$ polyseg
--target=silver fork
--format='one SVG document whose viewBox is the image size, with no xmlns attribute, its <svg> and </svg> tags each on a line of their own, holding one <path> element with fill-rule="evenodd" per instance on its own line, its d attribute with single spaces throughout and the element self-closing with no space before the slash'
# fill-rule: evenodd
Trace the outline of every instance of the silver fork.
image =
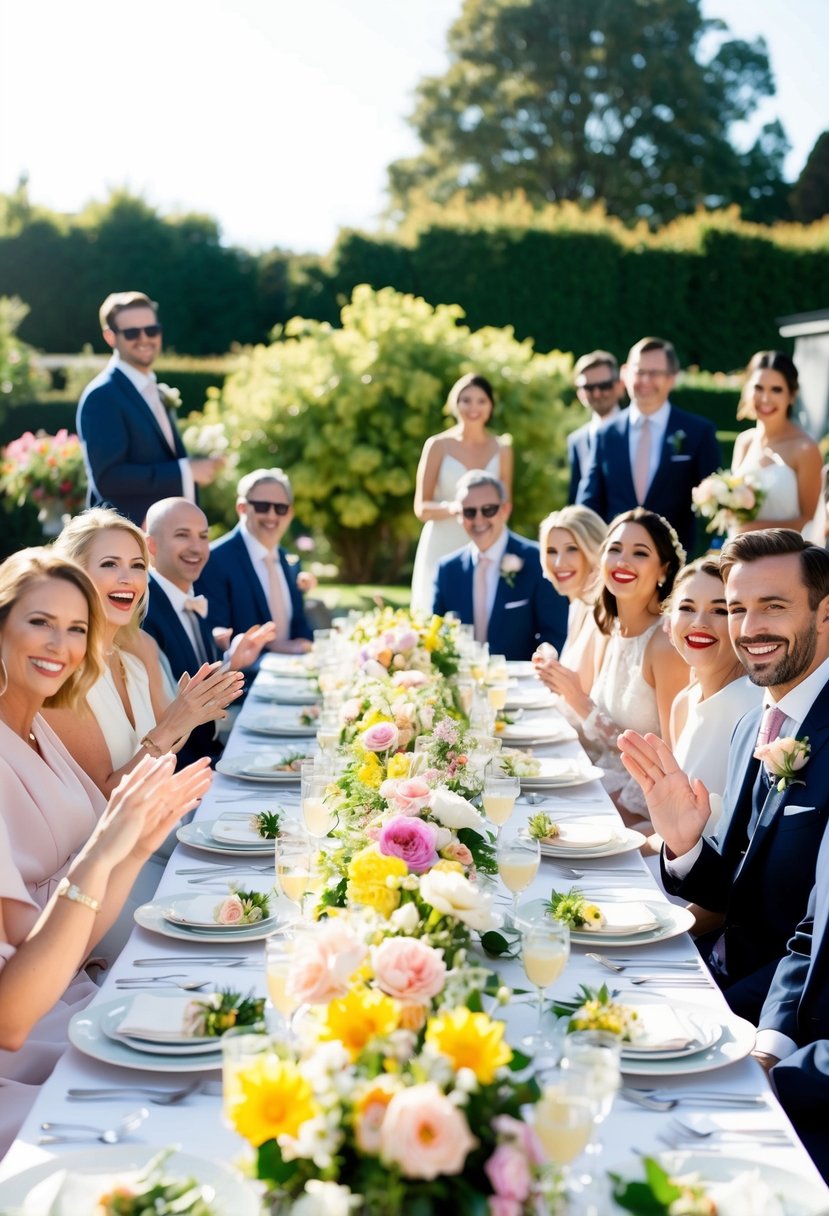
<svg viewBox="0 0 829 1216">
<path fill-rule="evenodd" d="M 71 1129 L 70 1134 L 60 1133 L 56 1135 L 48 1134 L 39 1138 L 38 1143 L 44 1145 L 95 1139 L 103 1143 L 113 1145 L 118 1143 L 142 1124 L 149 1116 L 149 1110 L 144 1106 L 122 1117 L 112 1128 L 102 1129 L 81 1124 L 65 1123 L 42 1123 L 41 1128 L 45 1131 L 60 1128 Z"/>
<path fill-rule="evenodd" d="M 631 968 L 652 967 L 662 968 L 666 971 L 678 970 L 701 973 L 699 963 L 694 960 L 679 960 L 675 961 L 643 960 L 618 961 L 598 953 L 586 952 L 585 957 L 602 965 L 614 972 L 623 973 Z"/>
<path fill-rule="evenodd" d="M 127 991 L 150 988 L 156 985 L 166 988 L 174 987 L 184 991 L 198 991 L 212 984 L 214 980 L 196 981 L 180 981 L 170 977 L 126 977 L 115 980 L 116 989 Z"/>
<path fill-rule="evenodd" d="M 759 1095 L 745 1095 L 714 1091 L 690 1092 L 675 1096 L 662 1095 L 632 1087 L 623 1086 L 619 1092 L 624 1099 L 647 1110 L 662 1112 L 670 1111 L 680 1105 L 696 1105 L 744 1109 L 766 1107 L 765 1099 Z"/>
<path fill-rule="evenodd" d="M 123 1096 L 139 1095 L 147 1097 L 153 1105 L 177 1105 L 188 1097 L 201 1091 L 205 1084 L 201 1079 L 176 1090 L 157 1089 L 152 1087 L 131 1086 L 94 1088 L 72 1088 L 67 1091 L 67 1097 L 74 1101 L 85 1101 L 106 1100 Z"/>
<path fill-rule="evenodd" d="M 769 1145 L 784 1145 L 789 1143 L 789 1137 L 783 1129 L 746 1127 L 738 1128 L 724 1127 L 701 1115 L 694 1124 L 688 1123 L 677 1117 L 670 1121 L 664 1134 L 667 1142 L 667 1138 L 680 1139 L 704 1140 L 716 1136 L 717 1140 L 722 1139 L 748 1137 L 758 1143 Z"/>
</svg>

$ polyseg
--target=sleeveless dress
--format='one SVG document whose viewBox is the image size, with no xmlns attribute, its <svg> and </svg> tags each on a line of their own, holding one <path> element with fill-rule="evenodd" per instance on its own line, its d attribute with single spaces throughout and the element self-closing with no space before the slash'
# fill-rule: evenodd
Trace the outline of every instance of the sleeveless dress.
<svg viewBox="0 0 829 1216">
<path fill-rule="evenodd" d="M 40 756 L 4 723 L 0 723 L 0 893 L 8 942 L 0 944 L 0 970 L 29 933 L 76 853 L 86 843 L 106 805 L 103 795 L 79 767 L 49 725 L 38 714 L 31 728 L 39 749 Z M 16 1052 L 0 1051 L 0 1157 L 5 1153 L 39 1090 L 67 1046 L 67 1028 L 70 1017 L 85 1006 L 99 989 L 83 972 L 79 972 L 53 1008 L 34 1026 L 22 1048 Z"/>
<path fill-rule="evenodd" d="M 411 610 L 422 615 L 430 615 L 434 598 L 434 581 L 439 560 L 467 545 L 469 539 L 461 524 L 454 517 L 440 520 L 429 520 L 423 526 L 416 553 L 412 579 Z M 433 496 L 436 501 L 454 501 L 457 482 L 470 469 L 452 454 L 446 454 L 442 458 Z M 500 463 L 500 447 L 484 467 L 484 471 L 498 475 Z"/>
<path fill-rule="evenodd" d="M 778 453 L 766 448 L 763 454 L 770 459 L 770 463 L 744 463 L 736 471 L 742 474 L 750 473 L 755 477 L 766 494 L 758 518 L 770 521 L 782 520 L 795 518 L 800 515 L 800 508 L 797 475 L 794 469 L 789 466 Z"/>
<path fill-rule="evenodd" d="M 87 702 L 104 736 L 111 757 L 113 770 L 117 770 L 127 763 L 140 750 L 140 741 L 156 724 L 150 693 L 147 669 L 141 660 L 131 653 L 121 650 L 120 655 L 123 663 L 128 696 L 136 726 L 133 726 L 126 714 L 111 672 L 108 667 L 87 695 Z"/>
</svg>

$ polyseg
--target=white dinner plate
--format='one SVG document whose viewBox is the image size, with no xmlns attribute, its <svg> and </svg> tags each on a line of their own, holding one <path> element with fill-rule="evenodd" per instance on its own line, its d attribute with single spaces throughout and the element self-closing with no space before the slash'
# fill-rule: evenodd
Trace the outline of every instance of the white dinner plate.
<svg viewBox="0 0 829 1216">
<path fill-rule="evenodd" d="M 204 1072 L 221 1068 L 221 1047 L 215 1053 L 195 1055 L 179 1052 L 169 1054 L 160 1052 L 150 1053 L 136 1051 L 123 1040 L 109 1037 L 104 1028 L 104 1022 L 115 1016 L 120 1020 L 129 1006 L 132 994 L 126 994 L 119 1000 L 97 1003 L 74 1015 L 69 1022 L 68 1037 L 71 1044 L 84 1054 L 100 1061 L 127 1068 L 161 1072 Z"/>
<path fill-rule="evenodd" d="M 257 735 L 284 737 L 307 737 L 316 735 L 318 724 L 316 720 L 308 724 L 300 722 L 301 709 L 296 707 L 279 708 L 269 711 L 247 712 L 239 723 L 243 731 Z"/>
<path fill-rule="evenodd" d="M 650 944 L 677 936 L 689 930 L 695 922 L 694 914 L 684 907 L 664 901 L 640 901 L 645 903 L 654 913 L 658 921 L 657 925 L 652 929 L 635 933 L 614 935 L 581 929 L 571 929 L 570 937 L 571 943 L 578 945 L 596 946 L 597 942 L 608 946 L 626 946 L 630 947 Z M 538 899 L 528 902 L 525 913 L 540 912 L 546 909 L 547 901 Z M 578 880 L 573 884 L 578 888 Z"/>
<path fill-rule="evenodd" d="M 278 677 L 310 680 L 315 678 L 315 672 L 313 668 L 313 662 L 308 655 L 300 656 L 267 652 L 260 658 L 260 669 Z"/>
<path fill-rule="evenodd" d="M 216 764 L 216 771 L 224 775 L 242 780 L 271 784 L 297 784 L 301 781 L 299 769 L 286 771 L 272 767 L 279 762 L 279 754 L 273 760 L 269 760 L 267 751 L 260 752 L 243 754 L 229 758 L 223 755 Z M 306 748 L 290 748 L 282 751 L 282 755 L 302 752 L 304 758 L 312 758 L 313 752 Z"/>
<path fill-rule="evenodd" d="M 714 1184 L 728 1182 L 745 1173 L 756 1173 L 783 1205 L 784 1216 L 826 1216 L 829 1211 L 829 1199 L 825 1188 L 795 1172 L 760 1160 L 723 1155 L 719 1152 L 667 1151 L 656 1149 L 651 1154 L 669 1174 L 674 1176 L 696 1174 L 702 1184 Z M 610 1172 L 619 1175 L 627 1181 L 637 1181 L 644 1178 L 641 1158 L 631 1158 L 610 1164 Z M 615 1203 L 612 1208 L 613 1212 L 622 1212 Z"/>
<path fill-rule="evenodd" d="M 224 937 L 228 932 L 243 931 L 273 925 L 275 917 L 271 914 L 257 922 L 247 925 L 219 925 L 208 914 L 211 909 L 223 900 L 226 896 L 214 895 L 196 895 L 192 894 L 186 897 L 178 898 L 173 897 L 167 901 L 158 901 L 165 903 L 164 912 L 165 919 L 175 925 L 196 930 L 217 931 Z"/>
<path fill-rule="evenodd" d="M 65 1171 L 82 1174 L 101 1175 L 106 1187 L 112 1183 L 112 1175 L 139 1170 L 161 1151 L 161 1147 L 142 1144 L 123 1144 L 109 1147 L 103 1146 L 60 1154 L 16 1174 L 0 1183 L 0 1209 L 4 1212 L 22 1208 L 33 1189 L 57 1173 Z M 216 1216 L 259 1216 L 260 1200 L 252 1184 L 229 1165 L 175 1149 L 164 1162 L 163 1176 L 185 1180 L 193 1177 L 201 1184 L 212 1188 L 215 1193 L 210 1205 Z"/>
<path fill-rule="evenodd" d="M 664 1048 L 639 1046 L 634 1039 L 631 1043 L 623 1042 L 621 1056 L 624 1068 L 628 1062 L 657 1061 L 675 1060 L 695 1055 L 710 1048 L 721 1038 L 723 1030 L 722 1024 L 710 1011 L 671 1000 L 670 1007 L 675 1013 L 682 1015 L 683 1021 L 691 1027 L 695 1034 L 694 1041 L 682 1046 Z M 648 1007 L 643 1003 L 636 1000 L 636 1007 L 641 1012 Z M 663 1000 L 652 1004 L 667 1003 Z"/>
<path fill-rule="evenodd" d="M 260 672 L 251 688 L 251 695 L 254 699 L 275 702 L 282 705 L 291 706 L 312 705 L 320 702 L 322 698 L 316 683 L 306 679 L 282 679 L 265 672 Z"/>
<path fill-rule="evenodd" d="M 540 767 L 537 774 L 530 776 L 520 776 L 520 782 L 522 790 L 531 790 L 547 788 L 564 788 L 578 786 L 601 778 L 604 774 L 604 769 L 585 762 L 574 767 L 574 760 L 549 757 L 536 757 Z"/>
<path fill-rule="evenodd" d="M 522 709 L 526 710 L 551 709 L 555 706 L 555 696 L 542 686 L 534 688 L 523 687 L 518 684 L 508 686 L 505 708 L 507 711 Z"/>
<path fill-rule="evenodd" d="M 672 997 L 671 1004 L 689 1013 L 697 1023 L 710 1026 L 714 1022 L 719 1023 L 720 1033 L 708 1047 L 674 1058 L 668 1058 L 654 1054 L 650 1056 L 629 1056 L 623 1052 L 621 1064 L 622 1071 L 625 1075 L 645 1077 L 701 1073 L 724 1067 L 744 1058 L 753 1050 L 756 1036 L 756 1027 L 727 1010 L 718 1011 L 715 1018 L 709 1008 L 676 1002 Z M 622 1002 L 633 1007 L 645 1003 L 639 993 L 623 996 Z"/>
<path fill-rule="evenodd" d="M 531 677 L 535 677 L 535 668 L 532 661 L 510 660 L 506 663 L 508 676 L 515 679 L 521 679 Z"/>
<path fill-rule="evenodd" d="M 213 837 L 212 832 L 216 821 L 204 820 L 183 825 L 177 829 L 176 834 L 178 840 L 189 847 L 211 853 L 237 857 L 274 857 L 275 841 L 262 840 L 261 844 L 221 843 Z"/>
<path fill-rule="evenodd" d="M 560 715 L 554 714 L 532 719 L 523 717 L 511 723 L 506 723 L 498 733 L 504 745 L 520 747 L 532 743 L 543 746 L 559 743 L 575 741 L 578 736 L 574 728 Z"/>
<path fill-rule="evenodd" d="M 591 859 L 615 856 L 638 849 L 644 844 L 646 838 L 641 832 L 618 825 L 609 844 L 592 848 L 576 846 L 559 846 L 554 841 L 548 842 L 542 841 L 540 845 L 541 855 L 553 858 Z M 555 819 L 554 812 L 549 813 Z"/>
<path fill-rule="evenodd" d="M 211 1056 L 217 1059 L 217 1064 L 221 1057 L 220 1037 L 208 1042 L 201 1040 L 187 1042 L 186 1038 L 180 1041 L 158 1040 L 144 1038 L 130 1034 L 124 1034 L 118 1031 L 117 1027 L 123 1017 L 123 1010 L 119 1009 L 110 1012 L 101 1019 L 100 1028 L 108 1038 L 142 1054 L 169 1056 Z M 196 1000 L 200 994 L 194 992 L 193 996 Z"/>
<path fill-rule="evenodd" d="M 246 942 L 260 940 L 270 935 L 274 929 L 275 917 L 243 928 L 233 927 L 196 928 L 173 923 L 167 919 L 166 912 L 174 902 L 194 897 L 191 892 L 176 894 L 149 902 L 135 909 L 134 918 L 137 924 L 151 932 L 164 936 L 192 942 Z"/>
</svg>

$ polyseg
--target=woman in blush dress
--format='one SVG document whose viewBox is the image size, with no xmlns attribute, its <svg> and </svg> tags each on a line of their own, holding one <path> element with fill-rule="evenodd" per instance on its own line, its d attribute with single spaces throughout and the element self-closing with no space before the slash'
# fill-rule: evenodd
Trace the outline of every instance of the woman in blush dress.
<svg viewBox="0 0 829 1216">
<path fill-rule="evenodd" d="M 75 706 L 101 672 L 102 609 L 93 584 L 76 565 L 43 548 L 18 552 L 0 567 L 0 1156 L 5 1151 L 43 1082 L 65 1048 L 67 1021 L 98 989 L 78 970 L 118 915 L 142 865 L 179 818 L 196 805 L 211 781 L 205 761 L 173 776 L 174 757 L 147 760 L 126 779 L 108 802 L 75 762 L 39 712 L 45 703 Z"/>
<path fill-rule="evenodd" d="M 449 393 L 446 408 L 456 419 L 455 426 L 426 440 L 418 466 L 414 506 L 415 514 L 424 524 L 418 545 L 413 572 L 411 610 L 422 615 L 431 613 L 434 596 L 434 582 L 437 565 L 441 559 L 469 542 L 459 520 L 460 507 L 455 498 L 456 483 L 468 470 L 479 469 L 492 473 L 502 481 L 511 497 L 513 466 L 513 451 L 507 437 L 498 437 L 489 429 L 495 406 L 492 386 L 485 377 L 469 373 L 455 383 Z"/>
<path fill-rule="evenodd" d="M 822 461 L 818 445 L 791 417 L 798 390 L 798 374 L 796 366 L 787 354 L 777 351 L 760 351 L 752 357 L 746 370 L 747 378 L 736 417 L 754 419 L 757 426 L 738 435 L 734 446 L 732 471 L 741 474 L 752 473 L 766 493 L 758 519 L 735 526 L 735 533 L 781 526 L 799 531 L 814 518 L 821 489 Z"/>
<path fill-rule="evenodd" d="M 594 608 L 599 589 L 599 554 L 607 532 L 607 525 L 590 507 L 568 506 L 549 515 L 541 523 L 539 533 L 540 555 L 545 575 L 552 583 L 555 589 L 569 600 L 567 637 L 560 655 L 556 655 L 553 647 L 544 642 L 533 657 L 536 674 L 546 685 L 548 672 L 557 660 L 575 675 L 584 693 L 589 692 L 601 663 L 608 638 L 599 630 L 594 617 Z M 559 682 L 566 678 L 563 672 L 558 674 Z"/>
</svg>

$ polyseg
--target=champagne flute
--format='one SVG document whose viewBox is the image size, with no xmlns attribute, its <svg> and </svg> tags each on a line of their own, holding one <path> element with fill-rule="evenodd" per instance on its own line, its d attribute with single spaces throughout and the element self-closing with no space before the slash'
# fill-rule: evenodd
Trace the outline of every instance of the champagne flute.
<svg viewBox="0 0 829 1216">
<path fill-rule="evenodd" d="M 499 834 L 496 852 L 499 874 L 504 884 L 512 894 L 512 905 L 509 915 L 512 925 L 517 924 L 519 897 L 533 881 L 538 871 L 540 862 L 540 848 L 539 841 L 530 836 L 526 829 L 504 829 Z"/>
<path fill-rule="evenodd" d="M 483 807 L 487 817 L 496 828 L 496 835 L 511 816 L 520 790 L 519 778 L 506 776 L 500 770 L 497 774 L 485 775 L 482 799 Z"/>
<path fill-rule="evenodd" d="M 309 834 L 317 843 L 329 834 L 336 821 L 336 816 L 326 804 L 328 786 L 332 775 L 323 771 L 311 761 L 302 764 L 301 777 L 301 807 L 304 824 Z"/>
<path fill-rule="evenodd" d="M 581 1087 L 583 1092 L 593 1100 L 595 1106 L 594 1119 L 594 1128 L 598 1128 L 608 1116 L 621 1083 L 621 1071 L 620 1062 L 622 1043 L 621 1035 L 608 1031 L 591 1029 L 571 1032 L 565 1036 L 562 1063 L 562 1069 L 567 1071 Z M 581 1180 L 589 1186 L 591 1173 L 595 1178 L 598 1155 L 602 1152 L 601 1140 L 594 1134 L 588 1143 L 586 1152 L 594 1165 Z"/>
<path fill-rule="evenodd" d="M 275 851 L 276 857 L 276 874 L 280 889 L 285 898 L 295 904 L 302 914 L 304 900 L 313 883 L 312 870 L 314 863 L 314 852 L 308 836 L 299 833 L 292 835 L 285 834 L 277 838 Z"/>
<path fill-rule="evenodd" d="M 283 933 L 276 933 L 267 938 L 265 944 L 266 976 L 269 999 L 269 1021 L 277 1023 L 271 1027 L 273 1032 L 282 1032 L 290 1035 L 293 1015 L 298 1003 L 293 999 L 288 982 L 294 958 L 294 942 Z"/>
<path fill-rule="evenodd" d="M 595 1112 L 595 1102 L 584 1090 L 579 1076 L 561 1069 L 555 1069 L 549 1084 L 545 1085 L 540 1099 L 533 1109 L 534 1130 L 548 1157 L 561 1168 L 567 1190 L 573 1189 L 569 1183 L 570 1166 L 587 1146 L 593 1131 Z"/>
<path fill-rule="evenodd" d="M 565 969 L 570 954 L 570 935 L 569 926 L 551 916 L 520 923 L 521 932 L 522 960 L 526 976 L 537 989 L 537 1019 L 535 1031 L 521 1041 L 533 1054 L 539 1055 L 555 1046 L 544 1033 L 543 1022 L 545 993 Z"/>
</svg>

